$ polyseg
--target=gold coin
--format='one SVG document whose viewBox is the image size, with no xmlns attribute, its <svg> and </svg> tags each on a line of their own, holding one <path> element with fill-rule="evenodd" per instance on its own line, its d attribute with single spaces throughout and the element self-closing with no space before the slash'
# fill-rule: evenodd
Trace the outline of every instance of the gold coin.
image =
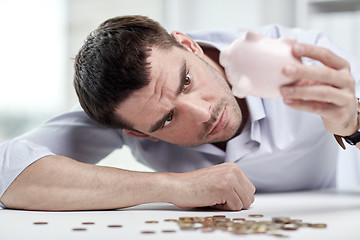
<svg viewBox="0 0 360 240">
<path fill-rule="evenodd" d="M 290 219 L 290 223 L 300 223 L 303 221 L 300 219 Z"/>
<path fill-rule="evenodd" d="M 145 221 L 145 223 L 152 223 L 150 224 L 160 223 L 157 221 L 152 220 L 150 221 Z"/>
<path fill-rule="evenodd" d="M 174 219 L 164 219 L 165 222 L 178 222 L 178 220 Z"/>
<path fill-rule="evenodd" d="M 298 223 L 299 227 L 311 227 L 312 224 L 310 223 Z"/>
<path fill-rule="evenodd" d="M 261 218 L 264 216 L 261 214 L 251 214 L 249 215 L 248 216 L 248 217 L 253 218 Z"/>
<path fill-rule="evenodd" d="M 287 217 L 276 217 L 272 218 L 272 221 L 276 223 L 282 223 L 287 224 L 285 223 L 290 223 L 291 219 Z"/>
<path fill-rule="evenodd" d="M 294 224 L 286 224 L 282 226 L 282 229 L 285 230 L 297 230 L 298 228 L 298 226 Z"/>
<path fill-rule="evenodd" d="M 322 223 L 314 223 L 316 224 L 311 224 L 310 227 L 315 228 L 325 228 L 328 226 L 326 224 Z"/>
</svg>

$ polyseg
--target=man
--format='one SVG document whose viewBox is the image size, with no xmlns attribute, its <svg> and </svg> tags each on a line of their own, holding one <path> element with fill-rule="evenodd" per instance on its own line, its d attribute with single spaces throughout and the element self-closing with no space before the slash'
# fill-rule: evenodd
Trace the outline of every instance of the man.
<svg viewBox="0 0 360 240">
<path fill-rule="evenodd" d="M 1 202 L 8 208 L 43 210 L 75 210 L 120 208 L 150 202 L 169 202 L 180 207 L 212 206 L 225 210 L 237 210 L 249 208 L 254 199 L 255 186 L 259 192 L 312 189 L 332 187 L 335 183 L 337 146 L 332 135 L 350 136 L 359 130 L 358 105 L 355 95 L 355 79 L 359 81 L 360 71 L 358 62 L 331 43 L 321 34 L 272 26 L 261 29 L 267 37 L 295 36 L 300 44 L 294 45 L 293 54 L 298 57 L 307 57 L 302 64 L 284 66 L 284 74 L 299 81 L 313 83 L 282 86 L 282 99 L 262 99 L 250 96 L 245 99 L 238 99 L 233 96 L 224 71 L 218 61 L 219 50 L 240 36 L 245 31 L 201 33 L 188 36 L 178 32 L 168 33 L 157 23 L 143 16 L 126 16 L 107 20 L 94 32 L 90 35 L 76 58 L 74 83 L 81 104 L 86 114 L 79 108 L 56 118 L 22 137 L 3 143 L 1 147 Z M 145 173 L 92 165 L 125 144 L 129 146 L 137 160 L 150 166 L 159 172 Z"/>
</svg>

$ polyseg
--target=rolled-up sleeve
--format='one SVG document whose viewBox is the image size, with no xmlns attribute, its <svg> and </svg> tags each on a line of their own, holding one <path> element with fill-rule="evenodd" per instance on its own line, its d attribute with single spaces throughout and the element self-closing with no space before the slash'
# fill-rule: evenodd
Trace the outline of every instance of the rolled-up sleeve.
<svg viewBox="0 0 360 240">
<path fill-rule="evenodd" d="M 21 172 L 34 162 L 43 157 L 51 155 L 60 155 L 68 157 L 81 162 L 95 164 L 104 158 L 116 149 L 123 146 L 122 130 L 109 129 L 99 125 L 89 118 L 80 107 L 76 107 L 74 110 L 56 117 L 27 133 L 12 140 L 6 141 L 0 145 L 0 198 L 6 190 Z M 0 208 L 4 206 L 0 202 Z"/>
</svg>

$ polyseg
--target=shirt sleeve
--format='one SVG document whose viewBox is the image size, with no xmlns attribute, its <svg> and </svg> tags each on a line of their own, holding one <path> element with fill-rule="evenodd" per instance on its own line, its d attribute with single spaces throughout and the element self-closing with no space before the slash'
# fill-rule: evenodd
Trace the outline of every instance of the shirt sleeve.
<svg viewBox="0 0 360 240">
<path fill-rule="evenodd" d="M 106 128 L 99 125 L 89 118 L 81 108 L 78 107 L 72 111 L 54 118 L 31 131 L 19 137 L 5 142 L 0 145 L 0 196 L 2 196 L 6 190 L 18 175 L 27 167 L 40 158 L 51 155 L 60 155 L 68 157 L 81 162 L 94 164 L 98 162 L 116 149 L 122 147 L 123 143 L 122 131 Z M 0 207 L 4 206 L 0 202 Z"/>
</svg>

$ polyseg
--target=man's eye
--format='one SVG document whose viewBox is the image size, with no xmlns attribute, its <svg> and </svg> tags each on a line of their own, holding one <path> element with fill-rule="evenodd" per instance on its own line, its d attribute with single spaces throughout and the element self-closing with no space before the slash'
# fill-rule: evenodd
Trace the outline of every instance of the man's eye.
<svg viewBox="0 0 360 240">
<path fill-rule="evenodd" d="M 190 74 L 186 74 L 186 77 L 184 82 L 183 91 L 189 86 L 190 86 L 191 82 L 191 78 Z"/>
<path fill-rule="evenodd" d="M 171 111 L 168 115 L 163 125 L 163 127 L 164 127 L 170 124 L 173 118 L 173 111 Z"/>
</svg>

